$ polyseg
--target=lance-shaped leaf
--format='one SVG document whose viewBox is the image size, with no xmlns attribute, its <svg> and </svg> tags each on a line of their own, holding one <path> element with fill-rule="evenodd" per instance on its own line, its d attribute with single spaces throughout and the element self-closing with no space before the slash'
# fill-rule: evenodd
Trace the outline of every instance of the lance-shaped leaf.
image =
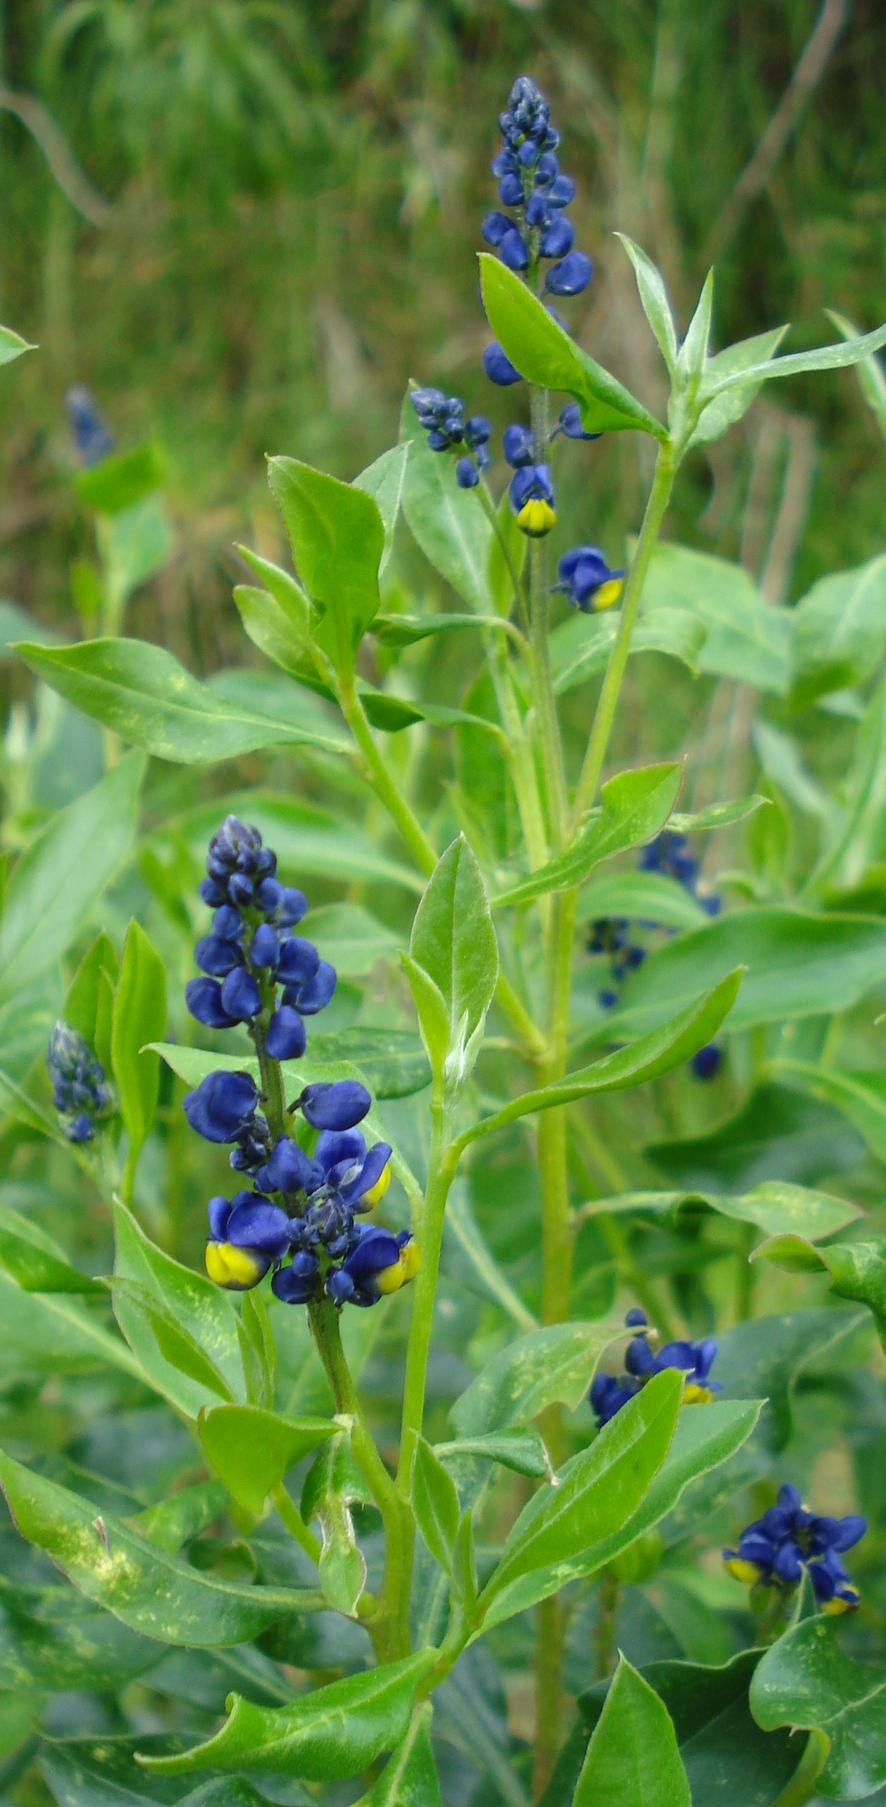
<svg viewBox="0 0 886 1807">
<path fill-rule="evenodd" d="M 198 1422 L 198 1436 L 209 1466 L 225 1485 L 233 1498 L 249 1512 L 258 1515 L 263 1511 L 266 1499 L 292 1466 L 313 1448 L 336 1435 L 339 1427 L 331 1421 L 310 1417 L 291 1418 L 266 1409 L 233 1404 L 214 1407 L 201 1413 Z"/>
<path fill-rule="evenodd" d="M 642 306 L 668 369 L 673 373 L 677 360 L 677 344 L 675 326 L 665 284 L 660 272 L 650 258 L 632 239 L 621 233 L 615 233 L 632 264 Z"/>
<path fill-rule="evenodd" d="M 560 695 L 605 669 L 618 631 L 618 612 L 607 612 L 594 616 L 580 615 L 561 624 L 550 636 L 554 692 Z M 660 607 L 641 618 L 634 629 L 629 650 L 630 656 L 645 652 L 661 653 L 678 660 L 696 677 L 700 669 L 699 654 L 706 635 L 705 623 L 688 609 Z"/>
<path fill-rule="evenodd" d="M 867 358 L 886 345 L 886 324 L 871 332 L 830 346 L 770 359 L 725 374 L 709 367 L 706 382 L 702 390 L 703 403 L 739 386 L 751 379 L 763 382 L 771 379 L 816 371 L 851 367 Z"/>
<path fill-rule="evenodd" d="M 882 1670 L 855 1662 L 847 1652 L 838 1626 L 819 1614 L 793 1627 L 764 1653 L 751 1683 L 750 1704 L 755 1720 L 765 1731 L 787 1726 L 820 1732 L 831 1744 L 815 1792 L 827 1799 L 862 1800 L 886 1783 L 886 1678 Z"/>
<path fill-rule="evenodd" d="M 221 1377 L 229 1396 L 243 1397 L 244 1382 L 236 1313 L 231 1297 L 206 1277 L 184 1267 L 150 1241 L 127 1208 L 118 1202 L 115 1206 L 115 1279 L 137 1283 L 155 1303 L 154 1319 L 146 1318 L 142 1298 L 131 1299 L 125 1284 L 114 1288 L 114 1305 L 118 1323 L 154 1388 L 189 1416 L 196 1417 L 201 1406 L 218 1404 L 218 1388 L 209 1388 L 180 1367 L 181 1352 L 172 1361 L 157 1338 L 157 1321 L 171 1319 Z"/>
<path fill-rule="evenodd" d="M 791 1087 L 836 1108 L 858 1131 L 871 1151 L 882 1161 L 886 1161 L 886 1078 L 881 1070 L 860 1071 L 835 1068 L 787 1059 L 773 1061 L 770 1069 L 773 1075 Z"/>
<path fill-rule="evenodd" d="M 216 1735 L 190 1751 L 171 1757 L 139 1757 L 144 1769 L 162 1774 L 185 1774 L 204 1768 L 225 1771 L 242 1769 L 304 1777 L 310 1780 L 335 1781 L 353 1776 L 400 1743 L 407 1732 L 416 1689 L 436 1658 L 436 1651 L 426 1650 L 407 1658 L 324 1686 L 281 1708 L 261 1708 L 235 1694 L 227 1701 L 228 1720 Z"/>
<path fill-rule="evenodd" d="M 463 1458 L 474 1456 L 497 1463 L 516 1472 L 536 1478 L 554 1479 L 549 1454 L 540 1435 L 536 1430 L 518 1427 L 511 1430 L 499 1430 L 434 1445 L 434 1453 L 443 1463 L 451 1459 L 457 1463 Z"/>
<path fill-rule="evenodd" d="M 100 1296 L 106 1291 L 103 1284 L 71 1265 L 60 1245 L 33 1219 L 6 1205 L 0 1208 L 0 1266 L 25 1292 L 86 1294 Z"/>
<path fill-rule="evenodd" d="M 362 1798 L 356 1807 L 442 1807 L 437 1770 L 430 1738 L 431 1707 L 428 1703 L 416 1709 L 404 1740 L 369 1793 Z"/>
<path fill-rule="evenodd" d="M 751 1716 L 747 1698 L 749 1684 L 762 1653 L 756 1649 L 735 1656 L 721 1666 L 708 1667 L 694 1662 L 664 1660 L 646 1664 L 640 1673 L 663 1704 L 671 1718 L 694 1802 L 700 1804 L 731 1800 L 745 1807 L 775 1807 L 799 1760 L 798 1741 L 785 1733 L 762 1733 Z M 597 1727 L 612 1684 L 600 1681 L 579 1698 L 579 1708 L 589 1727 Z"/>
<path fill-rule="evenodd" d="M 123 949 L 119 976 L 114 994 L 111 1043 L 113 1073 L 119 1107 L 129 1139 L 129 1164 L 132 1168 L 153 1124 L 158 1099 L 160 1062 L 157 1055 L 147 1044 L 161 1040 L 166 1028 L 167 1008 L 165 965 L 156 947 L 135 919 L 129 925 Z"/>
<path fill-rule="evenodd" d="M 23 659 L 43 680 L 85 713 L 109 727 L 123 739 L 167 761 L 202 765 L 232 758 L 263 747 L 287 744 L 315 745 L 329 752 L 351 752 L 350 743 L 331 727 L 300 726 L 294 714 L 298 693 L 294 693 L 293 720 L 264 713 L 224 697 L 218 690 L 197 680 L 166 649 L 133 639 L 100 639 L 56 648 L 21 642 L 17 648 Z"/>
<path fill-rule="evenodd" d="M 380 455 L 354 479 L 353 487 L 360 489 L 373 498 L 377 506 L 384 527 L 384 544 L 379 569 L 379 576 L 384 571 L 391 555 L 396 527 L 403 501 L 407 462 L 412 447 L 407 443 L 396 445 Z"/>
<path fill-rule="evenodd" d="M 621 1324 L 571 1322 L 567 1324 L 542 1327 L 513 1340 L 492 1359 L 453 1405 L 450 1416 L 460 1438 L 479 1438 L 535 1417 L 554 1402 L 576 1411 L 586 1394 L 605 1349 L 628 1334 Z"/>
<path fill-rule="evenodd" d="M 822 1310 L 770 1315 L 736 1325 L 720 1335 L 715 1373 L 728 1399 L 767 1399 L 763 1428 L 770 1443 L 776 1448 L 783 1448 L 791 1434 L 793 1397 L 799 1376 L 810 1363 L 823 1362 L 838 1344 L 858 1330 L 865 1321 L 861 1312 Z"/>
<path fill-rule="evenodd" d="M 713 400 L 708 401 L 690 437 L 689 446 L 715 441 L 745 414 L 759 392 L 763 379 L 760 375 L 747 375 L 774 356 L 787 330 L 787 325 L 764 332 L 730 346 L 707 362 L 707 383 L 736 375 L 744 379 L 732 388 L 720 391 Z"/>
<path fill-rule="evenodd" d="M 632 1514 L 667 1454 L 679 1414 L 684 1378 L 673 1369 L 659 1374 L 607 1424 L 589 1448 L 569 1462 L 558 1477 L 557 1486 L 537 1493 L 521 1511 L 504 1545 L 500 1559 L 480 1599 L 485 1614 L 510 1586 L 555 1564 L 566 1564 L 595 1542 L 618 1530 Z"/>
<path fill-rule="evenodd" d="M 403 497 L 404 511 L 409 528 L 427 560 L 478 616 L 494 612 L 489 572 L 494 535 L 492 527 L 476 491 L 463 489 L 456 483 L 449 456 L 433 452 L 419 426 L 407 393 L 401 412 L 401 435 L 410 442 Z"/>
<path fill-rule="evenodd" d="M 660 832 L 670 815 L 682 782 L 682 767 L 675 762 L 628 771 L 610 779 L 601 790 L 601 810 L 564 853 L 494 898 L 493 908 L 525 902 L 539 895 L 579 885 L 595 866 L 630 847 L 646 843 Z"/>
<path fill-rule="evenodd" d="M 668 1710 L 650 1685 L 622 1654 L 601 1715 L 593 1732 L 574 1796 L 573 1807 L 597 1807 L 605 1801 L 618 1801 L 620 1807 L 690 1807 L 689 1783 L 678 1747 L 676 1733 Z"/>
<path fill-rule="evenodd" d="M 177 1807 L 270 1807 L 269 1801 L 241 1778 L 215 1778 L 184 1795 L 169 1792 L 169 1786 L 160 1779 L 141 1777 L 133 1762 L 134 1739 L 107 1737 L 100 1739 L 73 1739 L 45 1741 L 39 1752 L 38 1766 L 59 1807 L 166 1807 L 174 1800 Z M 287 1796 L 288 1807 L 310 1807 L 310 1797 L 300 1791 Z"/>
<path fill-rule="evenodd" d="M 416 1451 L 412 1487 L 413 1507 L 419 1531 L 429 1551 L 441 1567 L 451 1573 L 453 1562 L 453 1550 L 459 1526 L 460 1513 L 458 1496 L 454 1481 L 435 1452 L 423 1438 L 419 1438 Z"/>
<path fill-rule="evenodd" d="M 711 1212 L 759 1228 L 769 1236 L 779 1236 L 800 1230 L 812 1242 L 832 1235 L 861 1215 L 859 1209 L 847 1201 L 810 1188 L 779 1181 L 764 1181 L 747 1193 L 731 1194 L 705 1190 L 655 1191 L 628 1193 L 592 1201 L 583 1207 L 582 1217 L 591 1218 L 600 1214 L 630 1214 L 678 1219 L 692 1214 Z"/>
<path fill-rule="evenodd" d="M 487 1628 L 530 1607 L 575 1580 L 587 1579 L 612 1562 L 678 1508 L 680 1513 L 690 1513 L 696 1483 L 710 1484 L 708 1478 L 739 1451 L 753 1432 L 760 1415 L 761 1401 L 719 1401 L 706 1407 L 687 1406 L 681 1411 L 668 1456 L 642 1491 L 640 1501 L 617 1528 L 592 1540 L 567 1560 L 556 1554 L 546 1565 L 508 1585 L 492 1602 L 485 1622 Z M 727 1474 L 720 1484 L 726 1498 L 733 1484 Z M 691 1486 L 693 1490 L 684 1506 L 681 1498 Z M 613 1423 L 629 1408 L 624 1407 Z M 683 1525 L 679 1535 L 687 1534 Z"/>
<path fill-rule="evenodd" d="M 78 1495 L 0 1454 L 0 1478 L 12 1516 L 23 1536 L 46 1552 L 79 1590 L 108 1610 L 132 1629 L 162 1642 L 195 1646 L 230 1645 L 250 1640 L 281 1615 L 319 1609 L 323 1597 L 312 1591 L 236 1584 L 221 1580 L 160 1549 Z"/>
<path fill-rule="evenodd" d="M 808 1238 L 798 1234 L 786 1233 L 773 1235 L 754 1252 L 754 1259 L 765 1257 L 778 1266 L 794 1272 L 823 1272 L 828 1275 L 832 1290 L 840 1296 L 866 1305 L 873 1314 L 881 1341 L 886 1348 L 886 1237 L 850 1244 L 831 1244 L 818 1249 Z"/>
<path fill-rule="evenodd" d="M 153 1667 L 167 1654 L 164 1644 L 137 1634 L 106 1611 L 90 1602 L 66 1584 L 38 1589 L 15 1590 L 16 1597 L 0 1600 L 0 1685 L 4 1690 L 25 1689 L 37 1694 L 80 1690 L 111 1691 Z"/>
<path fill-rule="evenodd" d="M 334 1428 L 337 1434 L 321 1447 L 306 1476 L 301 1496 L 301 1512 L 306 1524 L 318 1518 L 322 1539 L 322 1548 L 318 1564 L 320 1584 L 325 1597 L 334 1609 L 346 1615 L 353 1616 L 366 1585 L 367 1564 L 357 1542 L 350 1506 L 354 1500 L 365 1501 L 368 1497 L 365 1480 L 354 1459 L 351 1448 L 351 1420 L 341 1420 Z"/>
<path fill-rule="evenodd" d="M 615 377 L 583 352 L 557 323 L 524 283 L 493 255 L 480 254 L 481 282 L 484 305 L 492 329 L 511 362 L 529 382 L 572 394 L 580 403 L 584 428 L 589 431 L 640 430 L 666 441 L 668 431 Z"/>
<path fill-rule="evenodd" d="M 834 573 L 819 580 L 791 611 L 790 661 L 792 684 L 791 702 L 803 708 L 824 694 L 865 682 L 879 668 L 886 645 L 886 554 L 882 554 L 851 570 Z"/>
<path fill-rule="evenodd" d="M 857 380 L 865 401 L 876 419 L 882 433 L 886 436 L 886 378 L 881 361 L 873 353 L 855 366 Z M 831 322 L 844 339 L 851 340 L 860 336 L 857 326 L 845 316 L 829 308 L 826 312 Z"/>
<path fill-rule="evenodd" d="M 96 903 L 121 868 L 131 848 L 136 829 L 138 793 L 144 769 L 144 759 L 135 755 L 119 761 L 95 787 L 53 817 L 16 862 L 9 881 L 0 933 L 0 1003 L 15 996 L 56 962 L 80 931 Z"/>
<path fill-rule="evenodd" d="M 217 1481 L 202 1481 L 179 1489 L 170 1496 L 130 1517 L 127 1521 L 129 1527 L 156 1547 L 173 1555 L 207 1528 L 221 1515 L 226 1505 L 225 1488 Z"/>
<path fill-rule="evenodd" d="M 785 694 L 789 683 L 788 660 L 790 625 L 788 611 L 775 609 L 763 598 L 749 573 L 736 563 L 672 543 L 664 543 L 655 548 L 644 585 L 641 623 L 653 627 L 660 612 L 690 614 L 705 631 L 696 655 L 698 667 L 705 675 L 724 676 L 751 684 L 760 691 Z"/>
<path fill-rule="evenodd" d="M 36 348 L 11 329 L 0 325 L 0 365 L 13 361 L 25 352 Z"/>
<path fill-rule="evenodd" d="M 483 879 L 476 857 L 461 834 L 442 855 L 424 893 L 415 917 L 410 944 L 410 956 L 434 984 L 445 1004 L 450 1026 L 445 1066 L 447 1078 L 456 1085 L 469 1073 L 478 1052 L 486 1015 L 494 993 L 498 975 L 498 949 Z"/>
<path fill-rule="evenodd" d="M 233 595 L 245 632 L 256 647 L 271 661 L 299 681 L 317 678 L 317 673 L 310 656 L 310 625 L 269 591 L 247 585 L 239 585 L 234 588 Z"/>
<path fill-rule="evenodd" d="M 636 921 L 655 922 L 663 927 L 681 929 L 703 926 L 708 917 L 700 902 L 676 881 L 660 873 L 628 870 L 595 874 L 583 889 L 578 904 L 578 919 L 583 922 L 597 917 L 620 916 Z"/>
<path fill-rule="evenodd" d="M 385 542 L 385 530 L 376 500 L 363 489 L 343 483 L 292 458 L 276 457 L 269 459 L 269 481 L 287 527 L 297 571 L 313 602 L 322 610 L 323 618 L 315 630 L 316 640 L 341 673 L 352 671 L 357 646 L 380 605 L 378 573 Z"/>
<path fill-rule="evenodd" d="M 631 1088 L 674 1068 L 711 1040 L 734 1003 L 742 979 L 741 967 L 724 978 L 722 982 L 660 1028 L 588 1066 L 566 1075 L 564 1079 L 523 1095 L 463 1133 L 459 1140 L 461 1147 L 527 1114 L 571 1102 L 593 1093 Z"/>
</svg>

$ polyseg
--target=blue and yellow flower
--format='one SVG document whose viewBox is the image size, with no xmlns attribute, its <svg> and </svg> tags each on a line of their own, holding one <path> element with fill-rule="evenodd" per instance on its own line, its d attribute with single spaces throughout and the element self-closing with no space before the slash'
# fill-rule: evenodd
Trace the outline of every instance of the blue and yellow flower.
<svg viewBox="0 0 886 1807">
<path fill-rule="evenodd" d="M 625 1353 L 624 1366 L 625 1372 L 617 1376 L 603 1373 L 595 1376 L 589 1395 L 591 1405 L 601 1428 L 629 1402 L 653 1376 L 670 1368 L 680 1369 L 686 1376 L 683 1398 L 685 1404 L 709 1403 L 721 1385 L 711 1378 L 710 1372 L 719 1347 L 712 1337 L 695 1341 L 680 1339 L 669 1341 L 656 1352 L 652 1349 L 646 1315 L 636 1306 L 626 1314 L 625 1327 L 636 1329 L 638 1333 L 629 1343 Z"/>
<path fill-rule="evenodd" d="M 861 1598 L 840 1558 L 842 1553 L 855 1546 L 867 1532 L 867 1520 L 856 1513 L 840 1518 L 818 1515 L 804 1503 L 799 1489 L 787 1483 L 779 1489 L 776 1504 L 743 1530 L 736 1549 L 725 1549 L 723 1555 L 728 1572 L 745 1584 L 788 1590 L 797 1585 L 805 1570 L 808 1574 L 817 1600 L 826 1614 L 835 1615 L 855 1610 Z"/>
</svg>

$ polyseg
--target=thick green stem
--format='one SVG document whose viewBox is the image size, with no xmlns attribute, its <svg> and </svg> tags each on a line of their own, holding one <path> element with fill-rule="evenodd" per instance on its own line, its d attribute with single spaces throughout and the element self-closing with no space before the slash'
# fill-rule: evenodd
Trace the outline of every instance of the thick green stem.
<svg viewBox="0 0 886 1807">
<path fill-rule="evenodd" d="M 577 827 L 594 803 L 604 767 L 645 578 L 672 490 L 676 469 L 672 446 L 667 442 L 659 446 L 654 476 L 634 556 L 625 586 L 617 635 L 610 654 L 577 789 L 573 814 L 573 827 Z"/>
</svg>

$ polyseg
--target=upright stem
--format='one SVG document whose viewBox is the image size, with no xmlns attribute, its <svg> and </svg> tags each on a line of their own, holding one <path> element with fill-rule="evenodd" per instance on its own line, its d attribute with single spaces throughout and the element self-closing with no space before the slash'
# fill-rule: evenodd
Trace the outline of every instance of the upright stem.
<svg viewBox="0 0 886 1807">
<path fill-rule="evenodd" d="M 530 670 L 532 693 L 546 785 L 551 840 L 557 850 L 560 846 L 565 828 L 567 801 L 562 749 L 551 676 L 549 650 L 549 552 L 546 536 L 530 541 L 529 558 Z M 535 460 L 544 462 L 548 427 L 548 392 L 534 387 L 529 391 Z"/>
<path fill-rule="evenodd" d="M 673 487 L 676 465 L 672 446 L 667 442 L 659 446 L 654 475 L 633 560 L 625 587 L 617 635 L 610 653 L 576 794 L 573 816 L 573 827 L 577 826 L 594 802 L 604 767 L 645 578 Z"/>
</svg>

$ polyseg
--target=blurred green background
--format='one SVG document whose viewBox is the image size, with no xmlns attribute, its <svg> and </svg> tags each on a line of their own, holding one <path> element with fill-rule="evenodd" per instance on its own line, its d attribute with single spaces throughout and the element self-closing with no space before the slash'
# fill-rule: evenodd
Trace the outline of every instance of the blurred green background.
<svg viewBox="0 0 886 1807">
<path fill-rule="evenodd" d="M 201 671 L 244 654 L 230 596 L 235 538 L 274 551 L 280 536 L 264 480 L 263 454 L 285 450 L 348 477 L 394 440 L 406 377 L 453 386 L 502 425 L 514 414 L 513 394 L 490 387 L 478 363 L 486 335 L 474 280 L 480 218 L 495 198 L 488 162 L 496 147 L 496 120 L 514 74 L 530 71 L 548 92 L 563 138 L 563 165 L 578 178 L 577 241 L 596 258 L 597 278 L 569 315 L 583 344 L 654 405 L 662 400 L 661 377 L 614 228 L 630 232 L 662 263 L 683 323 L 713 252 L 719 265 L 716 331 L 719 344 L 792 319 L 794 349 L 834 336 L 822 309 L 835 306 L 867 330 L 880 320 L 883 16 L 875 0 L 704 0 L 324 0 L 9 0 L 2 8 L 0 318 L 41 346 L 3 386 L 0 592 L 73 636 L 70 563 L 91 548 L 91 524 L 72 494 L 73 457 L 62 399 L 72 381 L 91 387 L 122 449 L 154 436 L 165 448 L 175 556 L 129 609 L 128 630 L 165 642 Z M 820 572 L 862 560 L 875 549 L 882 507 L 874 454 L 879 436 L 853 377 L 790 383 L 687 471 L 669 534 L 747 562 L 776 601 L 801 592 Z M 637 520 L 646 450 L 624 434 L 571 462 L 563 508 L 571 538 L 599 540 L 614 559 Z"/>
</svg>

